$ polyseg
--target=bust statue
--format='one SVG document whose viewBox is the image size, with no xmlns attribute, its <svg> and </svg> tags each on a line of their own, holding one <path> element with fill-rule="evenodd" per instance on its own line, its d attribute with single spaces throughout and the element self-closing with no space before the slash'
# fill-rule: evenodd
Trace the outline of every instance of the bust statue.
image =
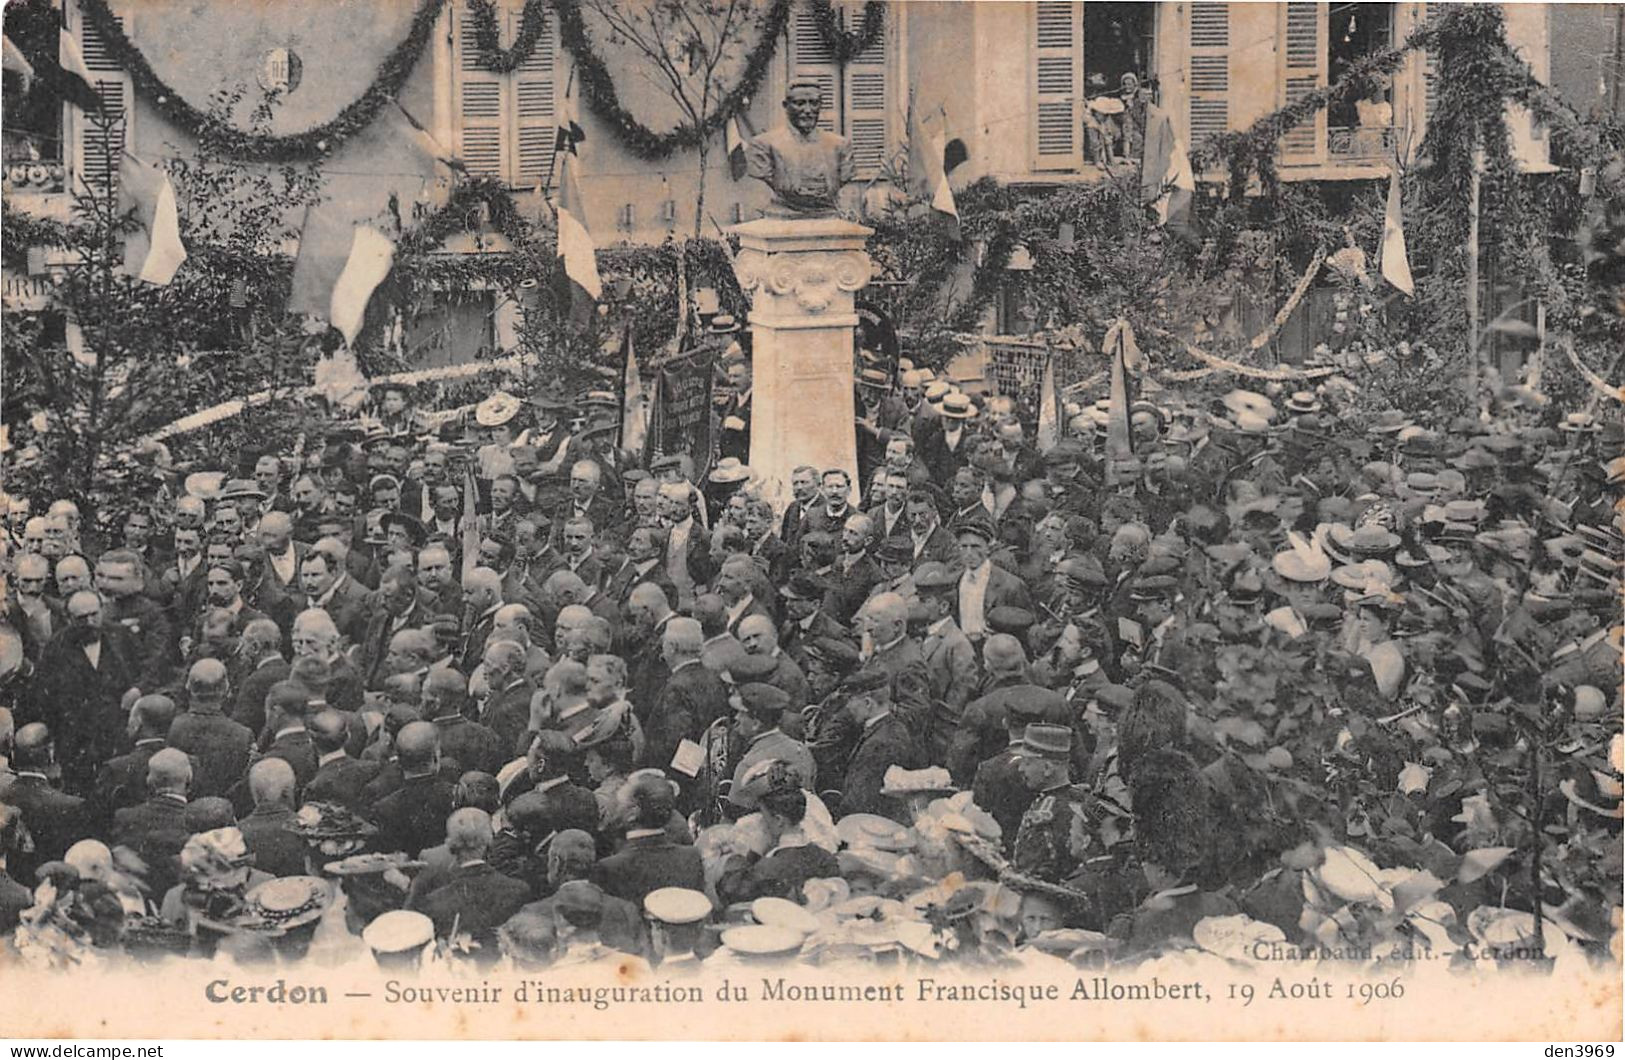
<svg viewBox="0 0 1625 1060">
<path fill-rule="evenodd" d="M 817 127 L 823 101 L 819 86 L 813 81 L 798 81 L 790 86 L 783 103 L 789 123 L 752 139 L 747 146 L 747 174 L 767 183 L 774 192 L 772 212 L 780 216 L 817 216 L 834 214 L 839 189 L 854 178 L 854 167 L 849 140 Z"/>
</svg>

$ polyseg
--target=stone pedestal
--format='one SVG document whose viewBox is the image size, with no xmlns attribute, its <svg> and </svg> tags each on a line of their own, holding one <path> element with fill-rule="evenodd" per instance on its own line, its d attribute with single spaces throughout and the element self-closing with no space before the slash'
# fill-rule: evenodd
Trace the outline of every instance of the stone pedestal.
<svg viewBox="0 0 1625 1060">
<path fill-rule="evenodd" d="M 742 288 L 752 297 L 753 383 L 750 464 L 762 480 L 762 494 L 781 510 L 790 498 L 789 483 L 794 467 L 843 468 L 852 478 L 855 494 L 862 488 L 857 477 L 853 370 L 854 294 L 869 282 L 872 265 L 864 247 L 872 229 L 837 218 L 786 218 L 768 217 L 733 227 L 742 244 L 734 268 Z"/>
</svg>

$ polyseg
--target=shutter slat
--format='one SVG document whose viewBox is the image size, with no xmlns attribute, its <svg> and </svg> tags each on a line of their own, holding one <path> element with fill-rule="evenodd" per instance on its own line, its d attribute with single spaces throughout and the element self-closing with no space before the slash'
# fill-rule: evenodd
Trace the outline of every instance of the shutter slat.
<svg viewBox="0 0 1625 1060">
<path fill-rule="evenodd" d="M 1227 3 L 1193 3 L 1190 11 L 1187 70 L 1188 86 L 1188 130 L 1191 147 L 1197 146 L 1207 139 L 1229 131 L 1230 58 L 1230 9 Z"/>
<path fill-rule="evenodd" d="M 1035 5 L 1033 13 L 1033 79 L 1030 83 L 1033 94 L 1032 140 L 1034 169 L 1046 171 L 1076 171 L 1082 167 L 1082 140 L 1080 128 L 1082 41 L 1081 4 L 1045 0 Z"/>
<path fill-rule="evenodd" d="M 93 87 L 100 98 L 102 113 L 115 123 L 104 138 L 101 129 L 87 122 L 83 123 L 82 175 L 87 184 L 107 192 L 116 191 L 119 166 L 125 142 L 125 122 L 126 110 L 125 83 L 121 80 L 97 80 Z"/>
<path fill-rule="evenodd" d="M 554 75 L 556 57 L 554 20 L 548 17 L 544 30 L 530 56 L 511 77 L 514 86 L 516 123 L 514 146 L 515 185 L 522 186 L 540 184 L 549 174 L 557 136 L 556 80 Z M 522 20 L 522 10 L 512 13 L 511 31 L 517 38 Z"/>
<path fill-rule="evenodd" d="M 890 124 L 888 55 L 889 27 L 883 24 L 882 31 L 871 45 L 850 62 L 844 72 L 843 96 L 845 136 L 851 141 L 855 173 L 861 179 L 868 179 L 878 174 L 887 157 Z M 840 10 L 845 28 L 852 30 L 861 24 L 862 8 L 856 5 L 847 5 Z"/>
<path fill-rule="evenodd" d="M 1283 56 L 1284 60 L 1283 103 L 1290 105 L 1315 91 L 1324 84 L 1326 74 L 1325 31 L 1323 27 L 1326 4 L 1311 2 L 1291 2 L 1284 5 Z M 1283 162 L 1318 162 L 1326 139 L 1326 114 L 1322 108 L 1281 138 L 1280 151 Z"/>
<path fill-rule="evenodd" d="M 82 56 L 88 69 L 93 72 L 118 72 L 122 69 L 111 56 L 111 52 L 107 42 L 87 19 L 82 21 L 80 43 Z M 122 31 L 125 25 L 124 20 L 121 16 L 114 16 L 112 20 Z"/>
</svg>

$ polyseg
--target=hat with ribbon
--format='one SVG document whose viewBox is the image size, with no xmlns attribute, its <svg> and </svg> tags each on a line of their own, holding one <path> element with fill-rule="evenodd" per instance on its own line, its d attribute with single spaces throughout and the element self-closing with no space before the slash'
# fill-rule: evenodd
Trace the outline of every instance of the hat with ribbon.
<svg viewBox="0 0 1625 1060">
<path fill-rule="evenodd" d="M 521 403 L 518 398 L 504 391 L 499 391 L 492 394 L 477 405 L 475 411 L 475 420 L 481 427 L 494 427 L 504 425 L 513 419 L 520 410 Z"/>
</svg>

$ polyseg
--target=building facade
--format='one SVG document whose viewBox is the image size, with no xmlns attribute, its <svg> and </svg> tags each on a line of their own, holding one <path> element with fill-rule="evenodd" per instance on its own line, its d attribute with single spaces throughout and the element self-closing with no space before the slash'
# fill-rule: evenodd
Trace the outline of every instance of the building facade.
<svg viewBox="0 0 1625 1060">
<path fill-rule="evenodd" d="M 955 184 L 987 176 L 1022 185 L 1098 180 L 1113 166 L 1135 163 L 1138 129 L 1113 101 L 1137 90 L 1167 110 L 1187 145 L 1235 129 L 1332 80 L 1362 56 L 1401 43 L 1429 14 L 1425 3 L 952 2 L 925 0 L 886 4 L 883 34 L 867 51 L 839 67 L 820 36 L 811 6 L 797 0 L 762 87 L 745 112 L 757 131 L 780 121 L 778 101 L 791 80 L 813 79 L 825 90 L 825 124 L 853 140 L 859 181 L 845 192 L 855 209 L 895 197 L 910 108 L 942 109 L 950 130 L 969 150 Z M 408 32 L 419 6 L 414 0 L 285 0 L 276 4 L 111 0 L 125 32 L 172 89 L 199 107 L 232 86 L 279 92 L 269 131 L 291 133 L 325 122 L 365 91 L 383 60 Z M 504 180 L 524 206 L 546 216 L 540 197 L 553 178 L 555 129 L 577 90 L 575 65 L 551 17 L 532 55 L 511 73 L 490 73 L 478 60 L 472 11 L 460 0 L 439 7 L 430 43 L 397 98 L 472 174 Z M 646 243 L 718 230 L 758 215 L 768 200 L 764 185 L 729 179 L 722 136 L 711 146 L 703 217 L 696 217 L 699 160 L 693 150 L 652 162 L 631 153 L 585 105 L 575 107 L 587 137 L 577 150 L 589 228 L 600 245 L 623 240 Z M 66 105 L 26 143 L 8 133 L 5 194 L 14 208 L 65 218 L 70 184 L 114 180 L 121 148 L 147 159 L 190 156 L 197 148 L 139 93 L 72 0 L 61 1 L 107 112 L 124 117 L 117 143 L 97 136 L 81 111 Z M 1438 71 L 1430 56 L 1413 52 L 1382 92 L 1319 114 L 1282 144 L 1279 169 L 1287 181 L 1379 178 L 1420 143 Z M 333 182 L 378 198 L 423 199 L 423 182 L 403 143 L 364 132 L 334 149 L 321 163 L 327 173 L 370 179 Z M 646 62 L 601 31 L 595 38 L 627 109 L 652 129 L 675 125 L 679 112 L 640 67 Z M 1542 79 L 1552 75 L 1552 7 L 1507 3 L 1508 37 Z M 1523 114 L 1508 115 L 1517 155 L 1529 167 L 1546 165 L 1544 134 Z M 518 32 L 523 0 L 497 0 L 504 45 Z M 501 240 L 457 238 L 447 253 L 501 252 Z M 836 4 L 847 27 L 862 21 L 862 3 Z M 500 347 L 511 332 L 511 318 L 487 339 Z M 27 280 L 7 276 L 8 305 Z"/>
</svg>

